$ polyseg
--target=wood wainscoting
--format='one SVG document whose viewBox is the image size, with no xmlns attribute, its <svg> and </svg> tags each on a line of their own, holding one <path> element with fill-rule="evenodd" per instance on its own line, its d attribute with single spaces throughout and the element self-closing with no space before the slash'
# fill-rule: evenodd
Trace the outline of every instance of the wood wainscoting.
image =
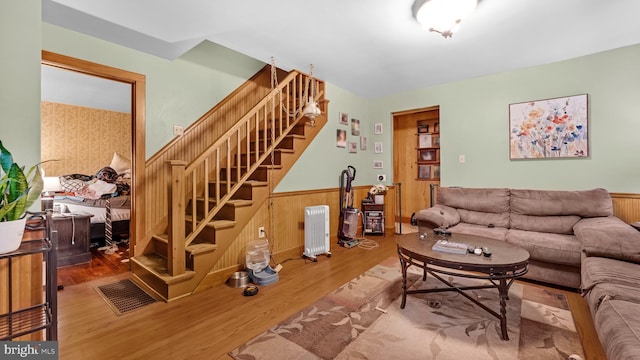
<svg viewBox="0 0 640 360">
<path fill-rule="evenodd" d="M 613 206 L 614 216 L 618 217 L 628 224 L 640 221 L 640 194 L 628 193 L 610 193 L 613 202 Z"/>
<path fill-rule="evenodd" d="M 332 239 L 336 238 L 338 229 L 340 192 L 338 188 L 276 193 L 271 196 L 249 222 L 235 242 L 226 252 L 195 292 L 223 283 L 234 272 L 245 266 L 245 248 L 247 243 L 258 239 L 258 228 L 264 226 L 276 263 L 288 258 L 302 256 L 304 243 L 304 211 L 306 206 L 323 205 L 328 205 L 330 210 L 330 235 Z M 385 234 L 393 234 L 395 226 L 394 220 L 396 208 L 395 203 L 396 199 L 394 186 L 390 186 L 385 198 Z M 366 198 L 371 185 L 354 187 L 354 207 L 360 209 L 362 199 Z M 336 242 L 331 242 L 331 248 L 339 246 Z M 358 238 L 363 234 L 359 225 Z M 368 235 L 372 240 L 380 235 Z M 276 233 L 271 229 L 277 229 Z"/>
</svg>

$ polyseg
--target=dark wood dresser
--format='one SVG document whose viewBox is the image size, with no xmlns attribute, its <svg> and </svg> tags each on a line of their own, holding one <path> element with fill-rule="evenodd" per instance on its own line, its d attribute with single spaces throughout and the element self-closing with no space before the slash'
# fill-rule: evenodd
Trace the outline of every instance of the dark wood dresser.
<svg viewBox="0 0 640 360">
<path fill-rule="evenodd" d="M 92 215 L 86 214 L 72 214 L 66 213 L 64 214 L 57 214 L 53 216 L 53 223 L 52 228 L 58 231 L 58 248 L 57 252 L 58 262 L 58 267 L 73 265 L 83 263 L 90 262 L 92 255 L 90 251 L 90 220 Z"/>
</svg>

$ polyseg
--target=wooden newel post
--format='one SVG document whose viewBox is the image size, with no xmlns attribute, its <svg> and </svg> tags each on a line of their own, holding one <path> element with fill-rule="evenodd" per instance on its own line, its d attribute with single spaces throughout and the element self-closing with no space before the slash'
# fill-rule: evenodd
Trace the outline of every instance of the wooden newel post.
<svg viewBox="0 0 640 360">
<path fill-rule="evenodd" d="M 169 275 L 174 276 L 185 273 L 185 268 L 186 264 L 185 257 L 185 216 L 186 212 L 185 205 L 185 174 L 186 162 L 177 160 L 168 161 L 170 174 L 169 173 L 168 196 L 168 244 L 167 265 Z"/>
</svg>

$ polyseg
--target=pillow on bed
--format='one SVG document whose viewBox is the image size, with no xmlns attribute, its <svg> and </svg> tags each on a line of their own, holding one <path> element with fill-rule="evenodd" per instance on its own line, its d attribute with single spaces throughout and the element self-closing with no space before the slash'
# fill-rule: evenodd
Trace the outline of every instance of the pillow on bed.
<svg viewBox="0 0 640 360">
<path fill-rule="evenodd" d="M 72 176 L 63 176 L 59 177 L 61 187 L 63 191 L 68 192 L 74 192 L 79 191 L 85 187 L 86 185 L 85 181 L 82 180 L 77 178 L 73 178 Z"/>
<path fill-rule="evenodd" d="M 108 165 L 118 173 L 116 174 L 122 174 L 126 172 L 131 169 L 131 160 L 119 154 L 119 153 L 115 152 L 110 165 Z"/>
</svg>

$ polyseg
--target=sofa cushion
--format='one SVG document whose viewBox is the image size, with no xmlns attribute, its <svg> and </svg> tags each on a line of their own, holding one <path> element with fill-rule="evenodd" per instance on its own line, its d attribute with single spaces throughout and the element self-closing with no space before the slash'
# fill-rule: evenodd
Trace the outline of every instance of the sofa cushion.
<svg viewBox="0 0 640 360">
<path fill-rule="evenodd" d="M 621 300 L 635 302 L 640 304 L 640 288 L 637 286 L 632 286 L 613 283 L 600 283 L 584 293 L 583 295 L 589 306 L 592 316 L 595 315 L 601 304 L 607 300 Z"/>
<path fill-rule="evenodd" d="M 592 256 L 605 257 L 638 263 L 640 263 L 640 233 L 632 227 L 616 217 L 610 216 L 611 217 L 592 218 L 580 220 L 574 227 L 574 232 L 581 240 L 583 244 L 583 251 L 586 256 Z"/>
<path fill-rule="evenodd" d="M 598 257 L 587 257 L 583 259 L 581 271 L 582 279 L 582 289 L 586 292 L 590 291 L 595 286 L 604 283 L 612 283 L 630 286 L 638 286 L 640 283 L 640 268 L 637 264 L 608 258 Z"/>
<path fill-rule="evenodd" d="M 613 215 L 613 207 L 610 195 L 605 189 L 598 189 L 578 191 L 527 190 L 515 189 L 511 189 L 510 206 L 512 213 L 517 214 L 541 216 L 558 215 L 576 215 L 582 217 L 590 217 L 609 216 Z"/>
<path fill-rule="evenodd" d="M 493 188 L 489 189 L 481 188 L 459 188 L 443 187 L 438 189 L 437 196 L 437 203 L 459 209 L 463 209 L 481 212 L 498 213 L 509 213 L 509 200 L 510 194 L 509 189 L 503 188 Z"/>
<path fill-rule="evenodd" d="M 504 241 L 508 230 L 507 228 L 500 227 L 496 227 L 490 228 L 486 226 L 471 224 L 464 223 L 460 223 L 455 226 L 450 228 L 449 230 L 455 233 L 467 234 L 471 235 L 482 236 L 490 238 Z"/>
<path fill-rule="evenodd" d="M 516 214 L 511 213 L 510 216 L 510 224 L 512 229 L 562 234 L 573 234 L 573 227 L 581 218 L 578 216 L 573 215 L 561 216 L 536 216 Z"/>
<path fill-rule="evenodd" d="M 569 265 L 574 266 L 580 266 L 581 260 L 581 243 L 574 235 L 570 235 L 546 233 L 510 229 L 507 234 L 506 238 L 506 242 L 516 245 L 528 251 L 530 255 L 531 259 L 552 263 Z"/>
<path fill-rule="evenodd" d="M 460 220 L 458 212 L 453 208 L 439 204 L 432 206 L 434 207 L 419 210 L 415 215 L 418 225 L 423 225 L 432 228 L 438 227 L 447 228 L 457 224 Z"/>
<path fill-rule="evenodd" d="M 464 223 L 475 224 L 479 225 L 488 226 L 492 225 L 498 227 L 502 227 L 506 228 L 509 227 L 509 213 L 500 213 L 482 212 L 463 209 L 458 209 L 458 213 L 460 217 L 460 221 Z"/>
<path fill-rule="evenodd" d="M 637 359 L 640 352 L 640 304 L 633 302 L 618 300 L 603 301 L 594 317 L 594 322 L 598 336 L 602 344 L 608 359 Z"/>
</svg>

